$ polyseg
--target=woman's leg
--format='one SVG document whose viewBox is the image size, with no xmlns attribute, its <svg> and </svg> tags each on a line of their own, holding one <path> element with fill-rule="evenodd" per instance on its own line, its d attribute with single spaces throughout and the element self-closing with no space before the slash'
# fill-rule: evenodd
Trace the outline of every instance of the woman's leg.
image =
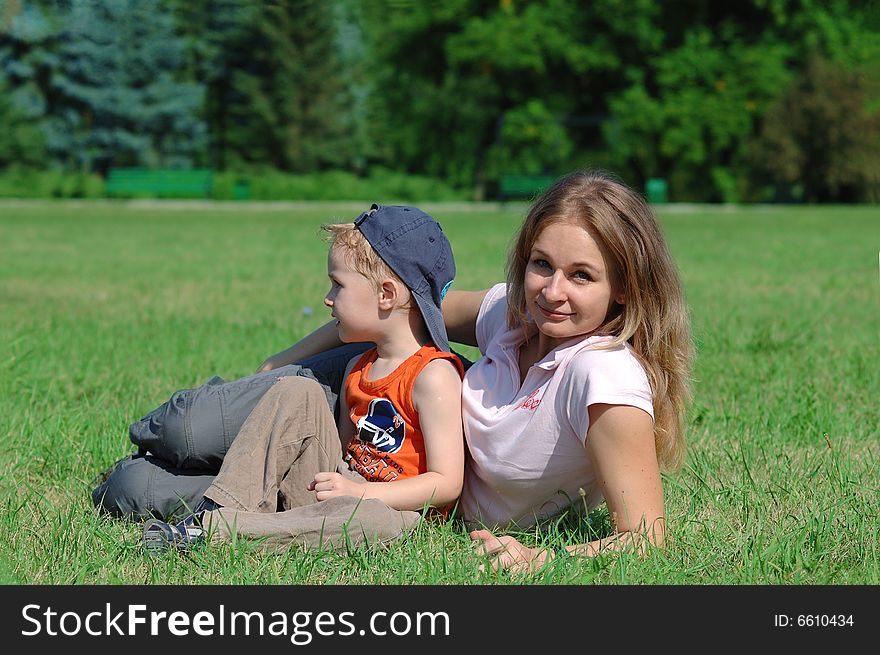
<svg viewBox="0 0 880 655">
<path fill-rule="evenodd" d="M 154 517 L 167 521 L 178 520 L 192 511 L 202 499 L 217 472 L 203 469 L 181 469 L 158 457 L 134 454 L 117 462 L 109 476 L 92 491 L 92 499 L 96 507 L 115 517 L 139 521 Z"/>
<path fill-rule="evenodd" d="M 247 417 L 265 393 L 280 377 L 299 376 L 316 380 L 323 388 L 328 406 L 335 412 L 346 363 L 355 355 L 366 350 L 370 344 L 358 343 L 343 346 L 317 355 L 302 362 L 228 382 L 216 376 L 199 387 L 175 392 L 170 399 L 130 426 L 129 430 L 130 438 L 142 454 L 148 452 L 165 460 L 175 467 L 215 470 L 220 468 L 226 453 Z"/>
<path fill-rule="evenodd" d="M 167 401 L 130 426 L 130 438 L 139 449 L 139 453 L 117 462 L 107 477 L 92 492 L 93 501 L 98 509 L 116 516 L 140 520 L 153 515 L 168 521 L 178 519 L 196 504 L 221 465 L 228 449 L 247 417 L 265 393 L 281 377 L 298 376 L 317 380 L 325 393 L 327 406 L 336 414 L 345 365 L 355 355 L 366 350 L 369 344 L 359 343 L 348 345 L 319 354 L 300 363 L 230 382 L 215 378 L 198 388 L 177 392 Z"/>
</svg>

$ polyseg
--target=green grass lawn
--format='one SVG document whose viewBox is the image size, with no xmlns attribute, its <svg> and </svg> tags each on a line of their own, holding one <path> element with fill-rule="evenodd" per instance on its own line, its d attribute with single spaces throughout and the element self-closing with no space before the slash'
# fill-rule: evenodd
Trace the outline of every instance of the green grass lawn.
<svg viewBox="0 0 880 655">
<path fill-rule="evenodd" d="M 215 374 L 230 379 L 251 374 L 261 361 L 325 322 L 326 254 L 317 226 L 356 217 L 358 208 L 336 204 L 284 210 L 228 206 L 179 209 L 105 204 L 6 203 L 0 207 L 0 583 L 210 583 L 479 584 L 520 582 L 524 579 L 478 572 L 465 531 L 455 523 L 423 527 L 411 538 L 385 549 L 343 554 L 300 552 L 268 553 L 246 542 L 153 559 L 141 554 L 140 526 L 96 515 L 89 497 L 95 475 L 132 450 L 126 427 L 178 389 L 196 386 Z M 688 462 L 680 474 L 666 478 L 669 547 L 644 559 L 626 555 L 585 560 L 562 559 L 525 581 L 536 584 L 880 584 L 880 338 L 880 214 L 876 207 L 798 207 L 674 209 L 661 210 L 661 220 L 683 275 L 698 351 Z M 502 279 L 506 249 L 523 209 L 482 210 L 426 205 L 450 236 L 458 263 L 457 289 L 480 289 Z M 608 520 L 599 509 L 590 524 L 565 519 L 548 531 L 522 538 L 553 545 L 587 539 L 592 526 L 604 530 Z"/>
</svg>

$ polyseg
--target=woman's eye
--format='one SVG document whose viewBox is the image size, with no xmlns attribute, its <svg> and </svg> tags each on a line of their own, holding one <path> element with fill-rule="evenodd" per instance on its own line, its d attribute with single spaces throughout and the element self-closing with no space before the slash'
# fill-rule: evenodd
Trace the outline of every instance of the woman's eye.
<svg viewBox="0 0 880 655">
<path fill-rule="evenodd" d="M 579 280 L 585 281 L 589 281 L 592 279 L 589 274 L 583 271 L 578 271 L 574 273 L 574 277 Z"/>
<path fill-rule="evenodd" d="M 533 262 L 536 267 L 543 268 L 548 268 L 550 267 L 549 262 L 548 262 L 544 259 L 535 259 Z"/>
</svg>

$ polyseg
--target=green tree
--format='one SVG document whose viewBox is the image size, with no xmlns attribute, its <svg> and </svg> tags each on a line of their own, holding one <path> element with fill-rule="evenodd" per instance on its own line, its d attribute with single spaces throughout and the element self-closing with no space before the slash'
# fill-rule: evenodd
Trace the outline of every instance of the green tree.
<svg viewBox="0 0 880 655">
<path fill-rule="evenodd" d="M 639 69 L 628 69 L 629 86 L 610 98 L 611 117 L 603 127 L 615 167 L 637 182 L 656 175 L 669 178 L 671 197 L 682 200 L 732 201 L 758 198 L 760 190 L 749 145 L 761 129 L 762 118 L 814 50 L 850 69 L 878 56 L 878 13 L 869 2 L 834 0 L 823 4 L 805 0 L 755 0 L 745 3 L 711 3 L 698 0 L 664 4 L 656 22 L 665 35 L 664 46 Z"/>
<path fill-rule="evenodd" d="M 0 123 L 3 127 L 0 137 L 0 166 L 12 163 L 40 169 L 49 165 L 46 122 L 49 107 L 43 90 L 46 86 L 53 70 L 57 65 L 57 58 L 52 51 L 56 43 L 56 30 L 49 14 L 38 6 L 10 1 L 0 7 Z"/>
<path fill-rule="evenodd" d="M 812 55 L 805 69 L 766 113 L 759 139 L 754 144 L 753 156 L 756 172 L 809 202 L 859 202 L 880 200 L 880 107 L 877 103 L 880 80 L 871 78 L 867 72 L 832 64 L 817 55 Z"/>
<path fill-rule="evenodd" d="M 213 169 L 226 170 L 230 161 L 242 159 L 230 149 L 230 139 L 237 142 L 244 140 L 235 138 L 234 133 L 242 127 L 232 118 L 236 107 L 244 107 L 238 113 L 246 112 L 250 100 L 235 88 L 234 80 L 238 70 L 248 69 L 251 53 L 248 43 L 255 17 L 261 3 L 244 0 L 170 0 L 169 4 L 183 42 L 186 77 L 206 88 L 200 114 L 208 129 L 209 139 L 207 162 Z"/>
<path fill-rule="evenodd" d="M 448 2 L 414 3 L 367 2 L 365 21 L 378 92 L 372 96 L 373 119 L 384 160 L 407 170 L 442 177 L 459 186 L 474 185 L 479 189 L 502 169 L 526 169 L 532 165 L 516 158 L 519 153 L 531 159 L 537 156 L 558 172 L 572 164 L 559 159 L 559 135 L 536 139 L 529 149 L 499 142 L 499 137 L 517 138 L 502 126 L 516 123 L 539 107 L 554 119 L 542 122 L 549 132 L 558 132 L 558 125 L 566 125 L 567 139 L 579 149 L 595 145 L 600 135 L 584 129 L 572 130 L 567 118 L 606 115 L 608 92 L 625 88 L 627 67 L 643 63 L 645 53 L 659 49 L 663 37 L 652 21 L 658 5 L 647 0 L 624 1 L 598 0 L 587 4 L 570 0 L 535 2 L 456 0 Z"/>
<path fill-rule="evenodd" d="M 197 84 L 180 80 L 183 61 L 182 43 L 176 34 L 172 15 L 164 5 L 129 0 L 95 3 L 85 0 L 73 0 L 67 10 L 61 13 L 58 54 L 60 63 L 49 88 L 58 110 L 53 112 L 51 124 L 52 142 L 59 153 L 73 153 L 77 165 L 102 172 L 112 166 L 140 165 L 172 167 L 189 165 L 205 143 L 206 131 L 197 114 L 203 99 L 203 89 Z"/>
<path fill-rule="evenodd" d="M 337 25 L 334 4 L 316 0 L 273 0 L 269 2 L 252 0 L 238 6 L 242 20 L 222 44 L 224 51 L 209 88 L 208 110 L 222 166 L 254 165 L 265 164 L 286 171 L 305 172 L 329 168 L 347 167 L 355 157 L 347 90 L 341 68 L 337 38 Z"/>
<path fill-rule="evenodd" d="M 540 174 L 557 170 L 561 162 L 567 161 L 572 155 L 573 145 L 565 126 L 540 100 L 532 99 L 523 106 L 514 108 L 506 112 L 502 117 L 498 131 L 498 138 L 490 155 L 491 163 L 488 175 L 499 176 L 508 173 Z"/>
<path fill-rule="evenodd" d="M 610 100 L 611 118 L 604 127 L 616 167 L 634 172 L 631 177 L 642 182 L 652 177 L 670 177 L 671 195 L 676 198 L 709 201 L 737 201 L 748 192 L 745 183 L 746 177 L 745 144 L 753 133 L 758 112 L 771 103 L 790 75 L 787 69 L 790 47 L 775 43 L 750 46 L 735 37 L 719 44 L 719 38 L 705 28 L 688 32 L 682 45 L 659 56 L 654 60 L 650 76 L 643 75 L 627 89 Z"/>
<path fill-rule="evenodd" d="M 880 18 L 871 0 L 751 0 L 735 4 L 702 0 L 660 3 L 649 0 L 596 0 L 587 4 L 573 0 L 452 0 L 441 2 L 366 1 L 364 19 L 374 91 L 370 100 L 376 159 L 397 167 L 480 188 L 503 170 L 561 169 L 598 163 L 615 167 L 626 180 L 639 185 L 652 176 L 668 177 L 673 198 L 697 200 L 739 200 L 756 196 L 747 145 L 759 130 L 762 116 L 803 65 L 811 48 L 849 68 L 876 57 Z M 558 146 L 566 139 L 571 145 L 571 156 Z M 529 134 L 541 123 L 542 133 Z"/>
<path fill-rule="evenodd" d="M 15 97 L 10 93 L 7 82 L 0 75 L 0 123 L 3 127 L 0 131 L 0 169 L 9 165 L 15 165 L 32 168 L 42 168 L 46 163 L 46 150 L 44 136 L 37 122 L 30 118 L 15 105 Z"/>
<path fill-rule="evenodd" d="M 173 20 L 165 5 L 126 0 L 96 3 L 85 0 L 71 0 L 55 3 L 26 3 L 12 18 L 0 44 L 0 61 L 19 106 L 26 107 L 28 116 L 38 121 L 53 159 L 65 167 L 104 172 L 113 165 L 189 166 L 204 143 L 205 129 L 196 114 L 202 102 L 202 89 L 196 84 L 181 81 L 182 45 L 175 32 Z"/>
</svg>

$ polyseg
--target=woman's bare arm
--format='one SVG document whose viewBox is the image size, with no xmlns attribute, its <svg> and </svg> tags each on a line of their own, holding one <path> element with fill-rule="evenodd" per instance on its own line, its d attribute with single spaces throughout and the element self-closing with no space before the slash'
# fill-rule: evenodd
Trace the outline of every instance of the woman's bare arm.
<svg viewBox="0 0 880 655">
<path fill-rule="evenodd" d="M 339 338 L 335 320 L 331 320 L 286 349 L 267 358 L 256 371 L 260 372 L 277 369 L 283 366 L 297 362 L 317 354 L 334 348 L 344 344 Z"/>
<path fill-rule="evenodd" d="M 483 300 L 489 290 L 479 291 L 450 291 L 444 300 L 441 307 L 449 341 L 477 347 L 475 330 L 477 317 Z"/>
<path fill-rule="evenodd" d="M 572 556 L 593 556 L 602 552 L 628 550 L 644 553 L 650 545 L 663 546 L 665 531 L 665 515 L 662 485 L 653 436 L 653 423 L 651 417 L 640 409 L 631 406 L 598 404 L 589 406 L 590 424 L 586 445 L 594 462 L 597 477 L 616 531 L 614 535 L 587 543 L 566 546 L 566 551 Z M 489 557 L 493 569 L 505 568 L 520 572 L 536 570 L 555 555 L 546 550 L 524 546 L 511 536 L 497 537 L 487 530 L 479 530 L 471 533 L 477 553 Z"/>
</svg>

